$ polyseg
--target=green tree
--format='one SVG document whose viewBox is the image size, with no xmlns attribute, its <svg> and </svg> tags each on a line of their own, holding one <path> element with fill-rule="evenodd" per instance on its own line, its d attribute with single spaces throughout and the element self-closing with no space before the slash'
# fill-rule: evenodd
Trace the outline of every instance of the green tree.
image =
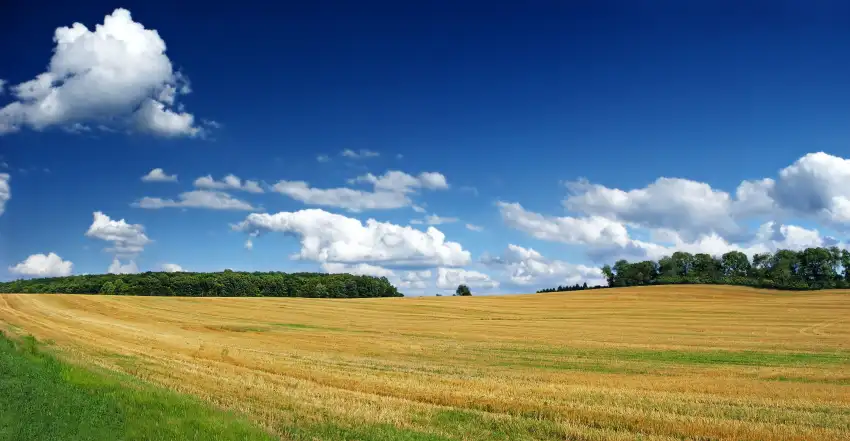
<svg viewBox="0 0 850 441">
<path fill-rule="evenodd" d="M 463 284 L 461 284 L 457 287 L 455 295 L 460 296 L 471 296 L 472 294 L 470 289 L 467 285 Z"/>
<path fill-rule="evenodd" d="M 721 271 L 725 277 L 747 277 L 751 270 L 751 266 L 747 255 L 739 251 L 731 251 L 722 255 L 721 260 Z"/>
</svg>

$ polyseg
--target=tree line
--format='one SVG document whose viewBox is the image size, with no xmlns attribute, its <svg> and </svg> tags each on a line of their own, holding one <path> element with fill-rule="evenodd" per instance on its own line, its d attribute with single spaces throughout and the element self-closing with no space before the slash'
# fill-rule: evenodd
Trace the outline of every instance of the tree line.
<svg viewBox="0 0 850 441">
<path fill-rule="evenodd" d="M 724 284 L 790 290 L 808 290 L 838 288 L 850 288 L 850 251 L 832 247 L 808 248 L 800 251 L 778 250 L 773 253 L 761 253 L 753 255 L 752 262 L 744 252 L 736 251 L 727 252 L 718 258 L 705 253 L 693 254 L 685 252 L 676 252 L 657 261 L 649 260 L 631 263 L 625 260 L 619 260 L 612 266 L 606 265 L 601 269 L 610 287 L 619 287 L 664 284 Z"/>
<path fill-rule="evenodd" d="M 544 293 L 561 292 L 574 291 L 594 289 L 601 289 L 607 287 L 599 285 L 589 286 L 585 281 L 583 284 L 567 285 L 563 286 L 559 285 L 558 287 L 554 288 L 549 288 L 538 290 L 537 293 Z"/>
<path fill-rule="evenodd" d="M 222 272 L 208 273 L 180 272 L 150 272 L 135 274 L 105 274 L 17 280 L 0 284 L 0 293 L 49 293 L 160 296 L 218 297 L 300 297 L 325 298 L 404 297 L 385 277 L 358 276 L 349 274 L 259 272 L 237 272 L 226 270 Z"/>
</svg>

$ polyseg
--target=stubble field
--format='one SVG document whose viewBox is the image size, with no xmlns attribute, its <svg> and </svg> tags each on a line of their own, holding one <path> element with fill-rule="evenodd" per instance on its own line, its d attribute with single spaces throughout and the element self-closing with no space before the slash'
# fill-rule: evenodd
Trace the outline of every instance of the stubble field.
<svg viewBox="0 0 850 441">
<path fill-rule="evenodd" d="M 119 371 L 177 391 L 196 395 L 221 407 L 238 412 L 282 439 L 391 440 L 531 439 L 550 440 L 850 440 L 850 293 L 835 291 L 789 293 L 720 286 L 666 286 L 523 296 L 377 299 L 168 298 L 65 295 L 0 295 L 0 327 L 14 334 L 32 334 L 69 361 Z"/>
</svg>

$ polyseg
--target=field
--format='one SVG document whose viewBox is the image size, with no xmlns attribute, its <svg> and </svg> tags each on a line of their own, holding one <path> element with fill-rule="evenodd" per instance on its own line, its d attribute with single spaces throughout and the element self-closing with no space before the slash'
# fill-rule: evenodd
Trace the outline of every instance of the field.
<svg viewBox="0 0 850 441">
<path fill-rule="evenodd" d="M 0 295 L 0 328 L 11 335 L 33 335 L 64 360 L 195 396 L 248 419 L 254 426 L 287 440 L 460 440 L 464 439 L 617 440 L 850 440 L 850 295 L 847 291 L 777 292 L 722 286 L 664 286 L 522 296 L 361 299 L 176 298 L 51 295 Z"/>
</svg>

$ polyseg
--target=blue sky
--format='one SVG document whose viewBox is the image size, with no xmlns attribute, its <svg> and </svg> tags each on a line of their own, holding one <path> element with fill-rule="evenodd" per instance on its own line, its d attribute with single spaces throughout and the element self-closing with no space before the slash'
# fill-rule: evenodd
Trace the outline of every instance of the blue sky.
<svg viewBox="0 0 850 441">
<path fill-rule="evenodd" d="M 3 28 L 0 109 L 0 150 L 10 194 L 0 219 L 0 278 L 107 272 L 114 260 L 144 272 L 173 263 L 187 270 L 346 270 L 388 275 L 410 294 L 446 291 L 458 281 L 472 283 L 481 292 L 520 292 L 581 280 L 597 281 L 599 264 L 617 258 L 654 258 L 674 248 L 717 254 L 736 248 L 751 252 L 837 243 L 844 247 L 843 231 L 850 218 L 850 163 L 845 161 L 850 131 L 850 31 L 843 20 L 850 8 L 838 2 L 752 2 L 683 6 L 659 1 L 652 7 L 612 1 L 580 6 L 548 2 L 513 7 L 471 2 L 429 2 L 429 6 L 400 5 L 395 2 L 322 2 L 285 6 L 172 3 L 168 2 L 91 2 L 34 9 L 18 4 L 0 19 Z M 254 181 L 262 193 L 195 185 L 196 179 L 209 175 L 220 182 L 228 175 Z M 392 208 L 346 210 L 341 188 L 353 199 L 395 200 Z M 194 190 L 195 207 L 160 207 Z M 177 182 L 145 182 L 141 178 L 158 167 Z M 371 218 L 386 226 L 349 228 L 338 215 L 364 222 Z M 252 209 L 211 209 L 209 200 L 223 200 Z M 446 186 L 419 180 L 423 172 L 440 173 Z M 114 250 L 140 237 L 148 238 L 131 252 Z M 112 223 L 93 228 L 94 212 L 104 213 Z M 427 226 L 427 215 L 458 220 Z M 108 29 L 95 30 L 108 14 L 115 19 Z M 430 226 L 446 236 L 444 241 L 426 233 Z M 374 182 L 392 170 L 399 179 Z M 139 204 L 146 196 L 160 203 Z M 299 194 L 291 183 L 304 181 Z"/>
</svg>

